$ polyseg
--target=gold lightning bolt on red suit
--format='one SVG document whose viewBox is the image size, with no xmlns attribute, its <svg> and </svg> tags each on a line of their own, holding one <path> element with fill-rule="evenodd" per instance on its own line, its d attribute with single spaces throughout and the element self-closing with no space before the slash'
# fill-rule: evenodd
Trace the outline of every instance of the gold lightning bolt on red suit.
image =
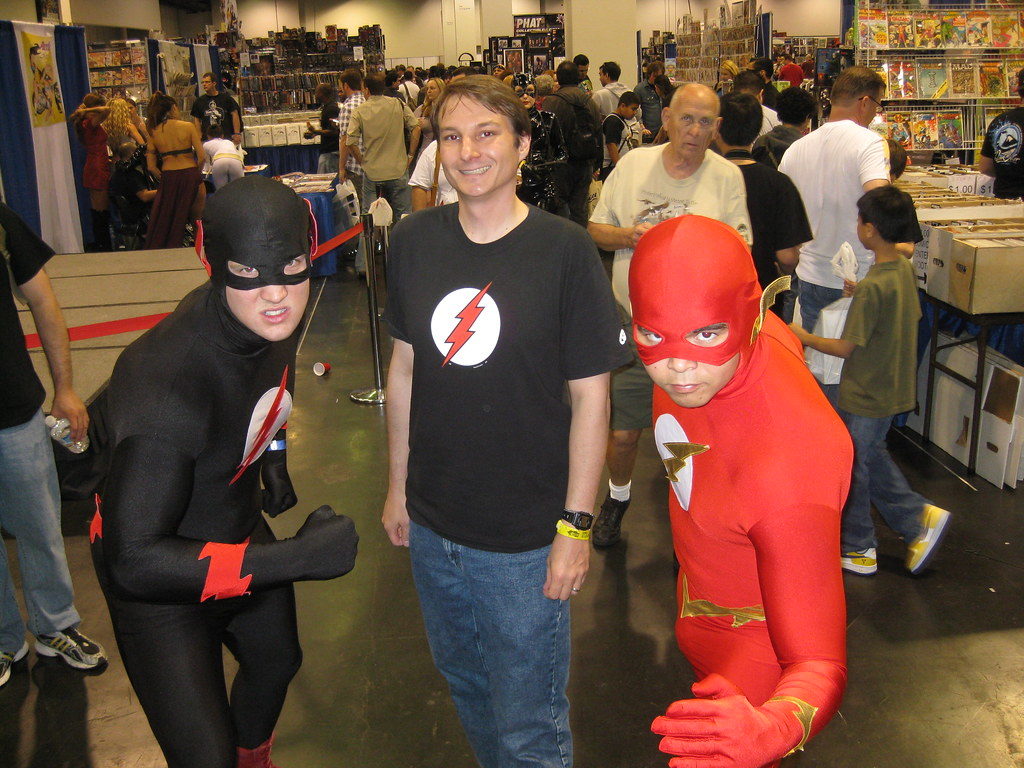
<svg viewBox="0 0 1024 768">
<path fill-rule="evenodd" d="M 655 438 L 670 483 L 669 504 L 675 552 L 679 559 L 677 641 L 696 672 L 695 698 L 675 702 L 652 725 L 673 768 L 770 765 L 804 744 L 835 714 L 845 686 L 845 603 L 838 559 L 840 514 L 850 483 L 852 448 L 849 436 L 804 365 L 798 342 L 772 313 L 765 314 L 749 248 L 729 226 L 700 216 L 683 216 L 658 225 L 640 240 L 630 269 L 630 295 L 639 354 L 657 384 L 654 401 Z M 700 375 L 720 376 L 721 386 L 704 401 Z"/>
</svg>

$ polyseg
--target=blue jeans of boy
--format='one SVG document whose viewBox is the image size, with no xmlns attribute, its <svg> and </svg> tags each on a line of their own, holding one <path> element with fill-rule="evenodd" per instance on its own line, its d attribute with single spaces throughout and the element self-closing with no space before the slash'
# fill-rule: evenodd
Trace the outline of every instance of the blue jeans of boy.
<svg viewBox="0 0 1024 768">
<path fill-rule="evenodd" d="M 799 299 L 801 315 L 801 326 L 810 333 L 814 333 L 814 327 L 821 310 L 830 304 L 842 298 L 843 290 L 814 284 L 801 280 L 797 289 Z"/>
<path fill-rule="evenodd" d="M 27 423 L 0 430 L 0 525 L 15 537 L 29 627 L 33 635 L 51 634 L 79 624 L 80 618 L 73 604 L 73 593 L 61 529 L 58 482 L 50 439 L 43 421 L 43 414 L 40 410 Z M 6 548 L 0 541 L 0 651 L 17 652 L 24 642 L 26 628 L 15 597 L 13 581 L 7 561 Z"/>
<path fill-rule="evenodd" d="M 871 514 L 871 504 L 875 506 L 887 524 L 909 543 L 922 533 L 921 515 L 924 505 L 930 502 L 911 489 L 904 476 L 889 454 L 885 439 L 893 417 L 874 418 L 856 415 L 840 409 L 839 413 L 850 433 L 855 451 L 852 481 L 849 495 L 842 514 L 841 547 L 843 552 L 859 551 L 878 546 Z"/>
<path fill-rule="evenodd" d="M 568 601 L 549 600 L 542 593 L 550 547 L 519 553 L 489 552 L 456 544 L 413 522 L 410 527 L 410 553 L 413 573 L 434 662 L 447 681 L 461 721 L 480 766 L 487 768 L 569 768 L 572 764 L 572 739 L 569 727 L 567 688 L 570 657 L 570 621 Z"/>
</svg>

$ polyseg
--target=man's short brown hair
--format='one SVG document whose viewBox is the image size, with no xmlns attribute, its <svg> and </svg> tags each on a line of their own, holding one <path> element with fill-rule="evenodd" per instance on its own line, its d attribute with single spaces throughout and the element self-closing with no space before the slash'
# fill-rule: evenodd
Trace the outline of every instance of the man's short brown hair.
<svg viewBox="0 0 1024 768">
<path fill-rule="evenodd" d="M 833 102 L 841 102 L 852 101 L 867 96 L 878 99 L 883 95 L 886 87 L 885 81 L 876 71 L 862 66 L 850 66 L 843 70 L 833 83 L 830 96 Z"/>
<path fill-rule="evenodd" d="M 342 74 L 340 79 L 341 83 L 348 86 L 353 91 L 363 90 L 363 77 L 361 71 L 354 69 L 347 69 Z"/>
<path fill-rule="evenodd" d="M 440 141 L 440 120 L 445 111 L 456 104 L 462 99 L 467 99 L 481 105 L 487 110 L 508 118 L 514 132 L 520 136 L 530 136 L 532 131 L 531 121 L 526 110 L 510 88 L 491 76 L 481 75 L 470 75 L 448 84 L 435 105 L 431 115 L 431 122 L 435 135 Z"/>
</svg>

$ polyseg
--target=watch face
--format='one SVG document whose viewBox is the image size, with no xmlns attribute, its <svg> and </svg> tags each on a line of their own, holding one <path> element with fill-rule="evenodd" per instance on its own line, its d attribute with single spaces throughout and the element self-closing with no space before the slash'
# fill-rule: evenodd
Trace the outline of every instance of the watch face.
<svg viewBox="0 0 1024 768">
<path fill-rule="evenodd" d="M 595 519 L 593 515 L 580 512 L 565 510 L 562 515 L 562 518 L 571 525 L 581 531 L 589 530 L 592 526 Z"/>
</svg>

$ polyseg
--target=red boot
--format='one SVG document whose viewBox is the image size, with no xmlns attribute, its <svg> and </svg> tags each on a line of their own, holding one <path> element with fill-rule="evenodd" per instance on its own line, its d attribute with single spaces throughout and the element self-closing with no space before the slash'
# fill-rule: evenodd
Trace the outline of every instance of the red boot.
<svg viewBox="0 0 1024 768">
<path fill-rule="evenodd" d="M 237 768 L 281 768 L 273 763 L 271 759 L 271 750 L 274 739 L 273 733 L 269 739 L 254 749 L 237 748 L 238 759 L 237 762 Z"/>
</svg>

